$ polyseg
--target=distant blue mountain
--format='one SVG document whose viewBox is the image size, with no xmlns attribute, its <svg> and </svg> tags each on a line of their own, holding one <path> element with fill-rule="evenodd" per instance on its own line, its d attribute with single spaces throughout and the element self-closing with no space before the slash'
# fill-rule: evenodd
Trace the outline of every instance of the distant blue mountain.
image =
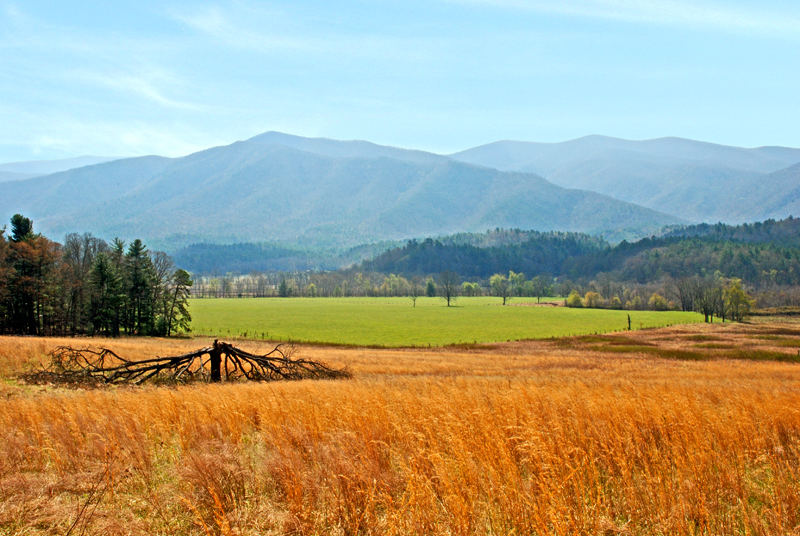
<svg viewBox="0 0 800 536">
<path fill-rule="evenodd" d="M 682 222 L 679 218 L 592 192 L 558 187 L 535 173 L 503 171 L 456 161 L 440 155 L 376 145 L 368 142 L 304 138 L 277 133 L 267 133 L 251 139 L 173 159 L 153 156 L 118 160 L 3 185 L 4 194 L 0 200 L 0 215 L 5 221 L 16 211 L 33 218 L 38 230 L 56 238 L 69 231 L 89 231 L 104 237 L 141 237 L 153 245 L 170 250 L 195 242 L 274 242 L 312 247 L 346 247 L 368 242 L 473 231 L 496 227 L 577 231 L 600 234 L 610 239 L 633 238 L 655 232 L 663 226 Z"/>
<path fill-rule="evenodd" d="M 800 163 L 800 149 L 778 147 L 740 148 L 677 138 L 663 138 L 640 141 L 633 141 L 601 136 L 589 136 L 560 143 L 542 143 L 502 141 L 477 147 L 451 155 L 456 160 L 503 170 L 538 173 L 559 186 L 593 191 L 668 213 L 687 220 L 736 223 L 771 218 L 780 218 L 800 213 L 800 204 L 787 193 L 800 187 L 800 177 L 794 165 Z"/>
</svg>

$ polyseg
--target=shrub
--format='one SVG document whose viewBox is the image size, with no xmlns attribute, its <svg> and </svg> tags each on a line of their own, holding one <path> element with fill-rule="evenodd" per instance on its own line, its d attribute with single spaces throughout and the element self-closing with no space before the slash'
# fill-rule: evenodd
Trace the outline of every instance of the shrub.
<svg viewBox="0 0 800 536">
<path fill-rule="evenodd" d="M 577 291 L 573 290 L 565 300 L 565 305 L 568 307 L 578 308 L 583 307 L 583 302 L 581 297 Z"/>
<path fill-rule="evenodd" d="M 604 305 L 602 296 L 599 293 L 591 291 L 587 291 L 584 297 L 584 301 L 583 306 L 589 308 L 599 308 Z"/>
<path fill-rule="evenodd" d="M 657 293 L 653 293 L 648 301 L 648 305 L 650 309 L 658 311 L 664 311 L 669 309 L 669 304 L 667 300 L 662 296 Z"/>
<path fill-rule="evenodd" d="M 643 309 L 642 302 L 641 298 L 638 295 L 633 297 L 633 299 L 626 301 L 625 305 L 625 309 L 632 310 L 639 310 Z"/>
</svg>

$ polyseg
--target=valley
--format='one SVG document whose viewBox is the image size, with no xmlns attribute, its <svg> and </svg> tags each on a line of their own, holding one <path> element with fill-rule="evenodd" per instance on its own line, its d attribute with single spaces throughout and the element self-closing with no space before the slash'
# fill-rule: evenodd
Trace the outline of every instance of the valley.
<svg viewBox="0 0 800 536">
<path fill-rule="evenodd" d="M 75 339 L 0 337 L 0 424 L 0 499 L 0 525 L 13 533 L 48 534 L 76 528 L 87 533 L 283 534 L 287 533 L 480 534 L 487 532 L 625 532 L 647 534 L 706 532 L 731 534 L 778 533 L 798 525 L 797 439 L 800 374 L 796 364 L 800 330 L 796 322 L 772 319 L 746 324 L 696 324 L 598 336 L 446 348 L 404 349 L 298 346 L 297 355 L 348 368 L 353 380 L 226 384 L 77 390 L 17 384 L 15 374 L 42 360 L 55 345 L 76 343 Z M 92 339 L 85 344 L 111 347 L 131 358 L 178 354 L 203 340 Z M 267 351 L 268 342 L 239 341 L 251 351 Z M 736 359 L 725 357 L 730 345 L 741 351 Z"/>
</svg>

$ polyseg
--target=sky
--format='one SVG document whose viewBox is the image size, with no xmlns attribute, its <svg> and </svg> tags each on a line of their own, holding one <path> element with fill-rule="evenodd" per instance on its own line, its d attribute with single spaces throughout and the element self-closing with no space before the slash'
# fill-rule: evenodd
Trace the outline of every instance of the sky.
<svg viewBox="0 0 800 536">
<path fill-rule="evenodd" d="M 81 155 L 132 156 L 147 154 L 178 156 L 275 130 L 298 135 L 367 140 L 383 144 L 447 153 L 502 139 L 556 142 L 596 133 L 630 139 L 677 136 L 739 146 L 783 145 L 800 148 L 800 6 L 796 1 L 637 0 L 469 0 L 271 1 L 197 2 L 0 0 L 0 162 L 63 158 Z"/>
</svg>

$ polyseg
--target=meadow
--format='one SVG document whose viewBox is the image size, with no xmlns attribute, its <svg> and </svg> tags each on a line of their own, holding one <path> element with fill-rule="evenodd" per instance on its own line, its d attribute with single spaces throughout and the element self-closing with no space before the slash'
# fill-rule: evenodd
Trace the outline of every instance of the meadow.
<svg viewBox="0 0 800 536">
<path fill-rule="evenodd" d="M 450 308 L 439 298 L 419 298 L 414 308 L 409 298 L 267 298 L 245 299 L 194 299 L 190 301 L 193 334 L 224 338 L 228 337 L 302 342 L 385 347 L 436 346 L 535 339 L 619 331 L 627 328 L 627 318 L 630 313 L 632 329 L 657 327 L 702 321 L 702 317 L 697 313 L 584 309 L 535 305 L 536 299 L 514 299 L 506 306 L 501 306 L 500 299 L 491 297 L 461 297 Z"/>
<path fill-rule="evenodd" d="M 495 534 L 735 534 L 797 534 L 800 527 L 800 366 L 795 362 L 800 342 L 799 324 L 769 322 L 754 324 L 696 324 L 597 336 L 433 349 L 393 349 L 299 346 L 298 355 L 349 368 L 352 380 L 113 388 L 87 390 L 19 384 L 14 375 L 45 358 L 48 350 L 75 339 L 0 337 L 0 533 L 5 534 L 240 534 L 395 534 L 472 535 Z M 77 341 L 112 347 L 132 359 L 175 354 L 200 346 L 201 340 L 121 339 Z M 266 342 L 241 341 L 241 346 L 260 352 L 270 347 Z"/>
</svg>

